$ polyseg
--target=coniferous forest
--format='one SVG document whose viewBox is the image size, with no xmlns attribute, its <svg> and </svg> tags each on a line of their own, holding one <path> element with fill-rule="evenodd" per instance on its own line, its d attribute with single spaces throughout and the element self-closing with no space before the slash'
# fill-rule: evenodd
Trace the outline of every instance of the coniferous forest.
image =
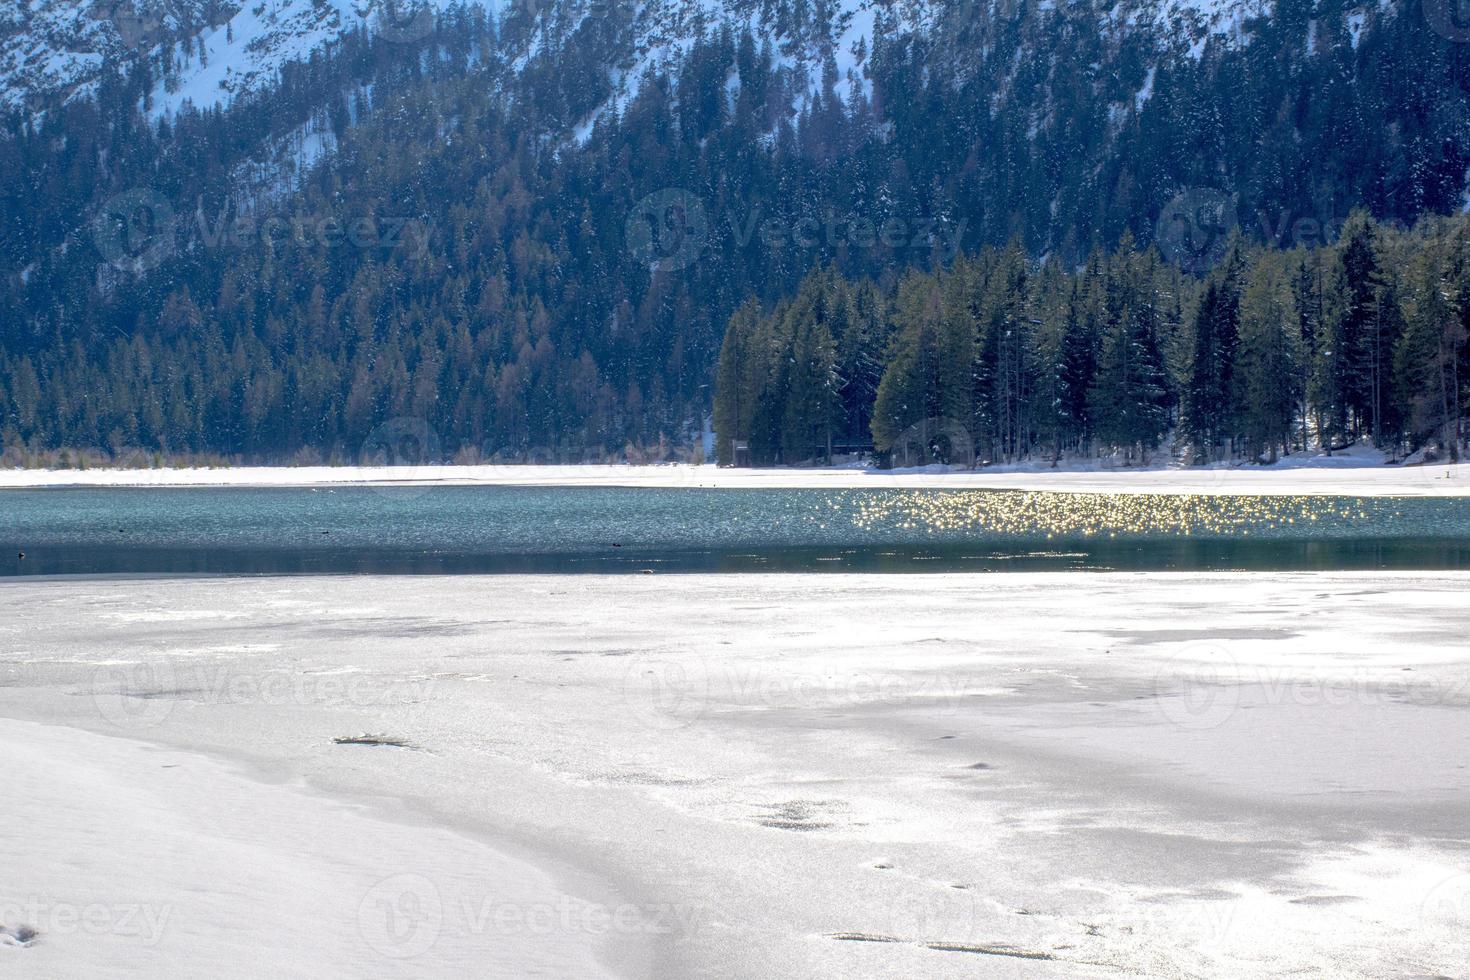
<svg viewBox="0 0 1470 980">
<path fill-rule="evenodd" d="M 229 107 L 155 115 L 148 99 L 185 51 L 103 75 L 89 96 L 5 116 L 0 151 L 0 449 L 12 463 L 68 451 L 279 462 L 356 459 L 373 432 L 396 419 L 419 420 L 448 459 L 688 458 L 713 415 L 723 459 L 741 439 L 755 461 L 800 463 L 863 447 L 986 461 L 1114 449 L 1140 458 L 1168 444 L 1197 458 L 1260 457 L 1367 437 L 1396 453 L 1446 439 L 1463 406 L 1464 253 L 1462 208 L 1470 151 L 1470 46 L 1437 32 L 1418 0 L 1363 13 L 1336 0 L 1278 0 L 1269 16 L 1249 21 L 1250 44 L 1180 40 L 1164 29 L 1106 30 L 1094 4 L 953 4 L 939 29 L 917 34 L 880 19 L 854 79 L 840 79 L 831 50 L 818 65 L 793 62 L 792 44 L 718 22 L 701 26 L 680 58 L 588 128 L 589 113 L 614 97 L 606 66 L 618 9 L 561 24 L 529 56 L 507 56 L 530 14 L 451 10 L 413 45 L 354 34 Z M 769 4 L 771 37 L 817 37 L 829 4 Z M 1179 201 L 1218 211 L 1204 249 L 1169 238 Z"/>
<path fill-rule="evenodd" d="M 825 267 L 805 277 L 794 297 L 767 310 L 748 302 L 731 317 L 718 366 L 715 420 L 720 461 L 735 461 L 737 445 L 757 464 L 821 462 L 871 445 L 898 466 L 935 462 L 981 464 L 1104 454 L 1142 463 L 1167 446 L 1184 462 L 1266 461 L 1310 448 L 1331 451 L 1364 439 L 1398 459 L 1418 449 L 1459 459 L 1464 382 L 1470 372 L 1470 217 L 1425 220 L 1411 232 L 1389 229 L 1360 212 L 1351 215 L 1332 247 L 1281 249 L 1250 246 L 1237 234 L 1227 240 L 1216 268 L 1203 277 L 1187 275 L 1127 238 L 1113 252 L 1096 251 L 1077 272 L 1031 261 L 1019 243 L 966 256 L 936 272 L 910 271 L 890 290 Z"/>
</svg>

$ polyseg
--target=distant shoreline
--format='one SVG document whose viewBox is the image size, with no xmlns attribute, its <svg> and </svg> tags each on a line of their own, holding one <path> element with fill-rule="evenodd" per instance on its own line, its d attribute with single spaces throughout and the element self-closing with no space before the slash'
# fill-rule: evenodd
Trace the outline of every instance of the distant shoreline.
<svg viewBox="0 0 1470 980">
<path fill-rule="evenodd" d="M 1470 464 L 1388 465 L 1361 455 L 1290 457 L 1274 466 L 1164 468 L 1049 468 L 1043 463 L 973 470 L 938 466 L 903 470 L 856 468 L 723 468 L 712 465 L 454 465 L 375 467 L 346 466 L 194 468 L 166 469 L 0 470 L 0 489 L 107 487 L 325 487 L 373 485 L 667 488 L 712 489 L 981 489 L 1097 493 L 1402 496 L 1470 496 Z"/>
</svg>

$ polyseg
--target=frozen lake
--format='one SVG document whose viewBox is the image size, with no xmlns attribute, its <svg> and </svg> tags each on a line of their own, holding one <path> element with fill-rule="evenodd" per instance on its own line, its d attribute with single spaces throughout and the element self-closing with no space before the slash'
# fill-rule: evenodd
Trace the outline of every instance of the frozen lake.
<svg viewBox="0 0 1470 980">
<path fill-rule="evenodd" d="M 28 979 L 67 976 L 251 978 L 267 974 L 373 978 L 461 976 L 790 977 L 1462 977 L 1470 965 L 1470 678 L 1468 576 L 1453 572 L 1324 574 L 438 576 L 241 577 L 0 581 L 0 734 L 6 746 L 0 824 L 9 829 L 0 897 L 0 974 Z"/>
<path fill-rule="evenodd" d="M 1470 569 L 1470 497 L 1426 496 L 1123 494 L 941 489 L 453 486 L 94 488 L 0 491 L 0 575 L 140 573 L 441 573 L 705 571 L 900 571 L 1123 570 Z"/>
</svg>

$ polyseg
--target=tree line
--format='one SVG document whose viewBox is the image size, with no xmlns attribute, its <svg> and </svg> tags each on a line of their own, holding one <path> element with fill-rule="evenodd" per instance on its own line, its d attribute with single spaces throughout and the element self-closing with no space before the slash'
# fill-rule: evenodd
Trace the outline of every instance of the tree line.
<svg viewBox="0 0 1470 980">
<path fill-rule="evenodd" d="M 1095 249 L 1079 268 L 1029 258 L 1019 242 L 961 257 L 945 269 L 909 271 L 891 290 L 822 266 L 807 275 L 794 295 L 767 308 L 749 300 L 729 320 L 718 364 L 714 414 L 719 461 L 808 465 L 871 448 L 900 466 L 936 462 L 987 464 L 1109 455 L 1143 463 L 1167 445 L 1182 461 L 1199 464 L 1228 460 L 1272 462 L 1292 452 L 1340 450 L 1364 440 L 1398 459 L 1418 450 L 1459 459 L 1470 368 L 1470 215 L 1424 219 L 1411 230 L 1396 229 L 1358 210 L 1331 245 L 1282 249 L 1251 244 L 1237 232 L 1224 241 L 1219 261 L 1205 276 L 1188 275 L 1127 236 L 1114 250 Z"/>
<path fill-rule="evenodd" d="M 361 34 L 283 71 L 279 86 L 220 107 L 154 119 L 139 110 L 179 53 L 103 74 L 94 88 L 36 113 L 0 114 L 0 172 L 17 176 L 0 189 L 0 445 L 19 451 L 149 449 L 170 458 L 202 453 L 265 462 L 353 457 L 376 428 L 402 415 L 425 420 L 448 454 L 524 459 L 543 449 L 614 453 L 694 444 L 709 410 L 725 321 L 749 298 L 764 311 L 799 293 L 814 263 L 878 291 L 850 301 L 859 321 L 875 307 L 930 302 L 904 285 L 909 268 L 950 268 L 954 250 L 1006 254 L 1009 240 L 1050 263 L 1009 262 L 1029 284 L 1096 261 L 1090 243 L 1150 242 L 1162 211 L 1182 187 L 1204 187 L 1233 200 L 1252 240 L 1290 239 L 1303 219 L 1334 228 L 1352 206 L 1404 223 L 1460 207 L 1470 155 L 1470 49 L 1436 31 L 1420 0 L 1366 11 L 1340 0 L 1283 0 L 1250 27 L 1250 44 L 1192 36 L 1151 20 L 1121 29 L 1105 4 L 945 4 L 933 30 L 909 30 L 880 8 L 872 40 L 845 79 L 827 43 L 838 6 L 761 0 L 763 33 L 743 23 L 705 22 L 669 66 L 620 96 L 608 67 L 625 56 L 617 13 L 568 19 L 521 59 L 536 4 L 502 21 L 451 8 L 421 42 L 392 44 Z M 985 456 L 1033 452 L 1038 429 L 1065 450 L 1090 396 L 1082 359 L 1060 376 L 1067 413 L 1039 409 L 1030 358 L 1036 323 L 989 340 L 985 363 L 1001 396 L 978 396 L 946 413 L 985 436 Z M 140 272 L 114 266 L 94 230 L 111 202 L 139 191 L 164 201 L 177 219 L 176 246 Z M 696 203 L 705 220 L 688 265 L 663 269 L 628 240 L 641 203 L 671 190 Z M 833 448 L 868 442 L 887 347 L 845 335 Z M 241 216 L 345 228 L 407 221 L 426 232 L 402 241 L 216 231 Z M 831 407 L 823 401 L 761 423 L 786 439 Z M 1373 407 L 1383 405 L 1393 383 L 1380 342 Z M 1378 413 L 1354 393 L 1342 429 Z M 1168 375 L 1161 413 L 1178 416 L 1178 375 Z M 319 163 L 291 150 L 320 139 L 333 147 Z M 887 313 L 863 329 L 877 338 L 893 328 Z M 1130 378 L 1151 359 L 1127 358 Z"/>
</svg>

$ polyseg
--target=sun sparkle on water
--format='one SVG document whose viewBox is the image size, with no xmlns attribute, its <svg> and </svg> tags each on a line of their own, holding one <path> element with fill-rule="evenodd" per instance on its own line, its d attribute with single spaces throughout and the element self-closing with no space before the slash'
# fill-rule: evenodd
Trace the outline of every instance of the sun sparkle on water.
<svg viewBox="0 0 1470 980">
<path fill-rule="evenodd" d="M 919 490 L 863 497 L 852 502 L 854 523 L 863 529 L 896 528 L 936 533 L 988 532 L 993 534 L 1095 537 L 1170 535 L 1242 536 L 1284 528 L 1305 520 L 1346 526 L 1384 516 L 1369 513 L 1361 501 L 1350 498 L 1314 496 L 1136 495 L 1035 492 L 953 491 L 938 493 Z"/>
</svg>

